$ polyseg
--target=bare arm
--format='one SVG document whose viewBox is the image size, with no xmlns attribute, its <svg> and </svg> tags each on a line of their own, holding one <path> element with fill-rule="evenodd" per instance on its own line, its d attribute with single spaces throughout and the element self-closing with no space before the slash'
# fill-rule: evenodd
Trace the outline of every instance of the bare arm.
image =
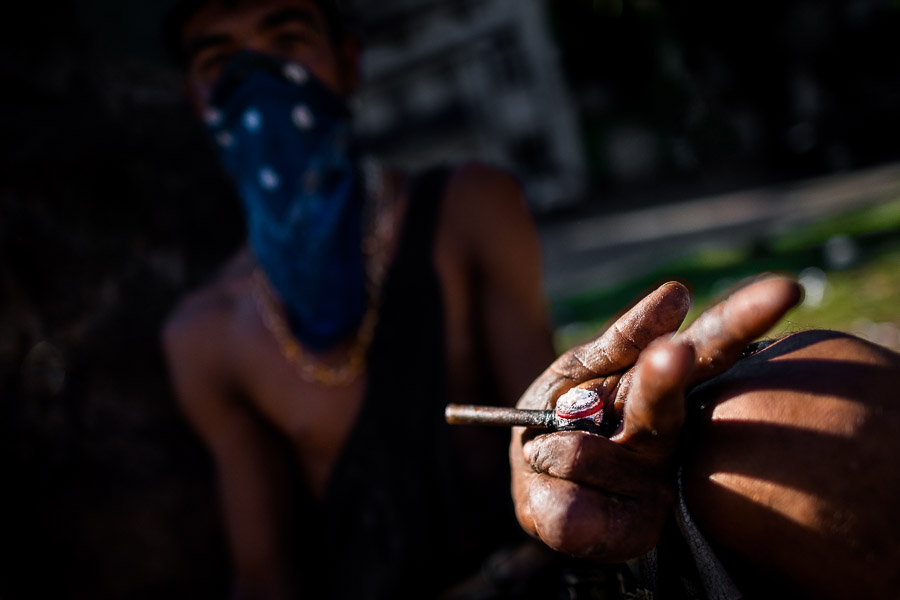
<svg viewBox="0 0 900 600">
<path fill-rule="evenodd" d="M 721 550 L 723 559 L 742 591 L 764 597 L 774 581 L 794 594 L 820 598 L 895 598 L 900 590 L 900 479 L 895 461 L 900 452 L 900 356 L 863 340 L 834 332 L 812 331 L 792 335 L 740 363 L 717 379 L 697 389 L 690 399 L 705 406 L 691 421 L 694 426 L 686 432 L 685 486 L 688 505 L 707 537 Z"/>
<path fill-rule="evenodd" d="M 236 599 L 254 598 L 277 599 L 292 597 L 287 540 L 287 490 L 288 472 L 283 451 L 273 442 L 273 436 L 249 409 L 228 387 L 228 378 L 224 369 L 223 344 L 218 343 L 221 337 L 221 323 L 208 313 L 191 311 L 171 319 L 164 330 L 163 343 L 172 381 L 184 414 L 211 452 L 216 467 L 221 503 L 235 570 L 236 583 L 234 593 Z"/>
<path fill-rule="evenodd" d="M 455 284 L 444 289 L 457 309 L 457 323 L 449 325 L 466 334 L 450 336 L 450 342 L 471 344 L 468 348 L 456 348 L 457 355 L 469 356 L 467 362 L 475 370 L 451 382 L 451 400 L 511 406 L 534 378 L 554 357 L 541 276 L 541 258 L 537 233 L 519 185 L 509 174 L 488 166 L 472 163 L 459 168 L 450 179 L 442 208 L 442 226 L 449 235 L 443 235 L 444 272 L 455 273 Z M 509 465 L 505 458 L 509 442 L 509 430 L 473 427 L 453 427 L 451 432 L 457 464 L 465 475 L 466 494 L 477 505 L 487 506 L 495 517 L 483 530 L 484 542 L 494 548 L 518 533 L 509 505 Z"/>
<path fill-rule="evenodd" d="M 501 395 L 495 403 L 511 406 L 532 381 L 554 357 L 550 330 L 543 287 L 539 238 L 520 186 L 510 175 L 488 166 L 472 163 L 460 169 L 450 182 L 448 204 L 455 208 L 451 216 L 456 233 L 463 241 L 463 259 L 474 289 L 475 321 L 481 329 L 491 373 L 495 378 Z"/>
</svg>

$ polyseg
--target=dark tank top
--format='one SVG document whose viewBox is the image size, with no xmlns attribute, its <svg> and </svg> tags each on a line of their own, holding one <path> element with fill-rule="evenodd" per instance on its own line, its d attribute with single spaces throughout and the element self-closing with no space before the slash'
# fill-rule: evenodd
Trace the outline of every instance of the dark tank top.
<svg viewBox="0 0 900 600">
<path fill-rule="evenodd" d="M 449 170 L 442 168 L 426 172 L 414 180 L 397 254 L 384 286 L 378 327 L 369 353 L 367 395 L 357 421 L 337 463 L 324 502 L 308 531 L 318 531 L 326 544 L 311 558 L 318 597 L 361 600 L 434 597 L 437 591 L 477 569 L 486 552 L 472 541 L 485 538 L 484 531 L 472 531 L 473 523 L 497 522 L 499 531 L 507 531 L 502 524 L 515 524 L 508 493 L 490 500 L 487 506 L 482 495 L 476 506 L 451 456 L 450 432 L 442 413 L 447 402 L 444 307 L 433 255 L 439 213 Z"/>
</svg>

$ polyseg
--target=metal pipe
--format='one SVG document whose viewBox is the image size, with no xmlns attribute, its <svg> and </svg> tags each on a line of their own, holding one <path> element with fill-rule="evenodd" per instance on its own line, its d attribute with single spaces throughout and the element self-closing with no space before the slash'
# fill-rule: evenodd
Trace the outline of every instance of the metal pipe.
<svg viewBox="0 0 900 600">
<path fill-rule="evenodd" d="M 445 417 L 448 424 L 469 424 L 514 427 L 519 426 L 538 428 L 556 428 L 556 412 L 552 410 L 528 410 L 503 407 L 471 405 L 449 404 L 445 410 Z"/>
<path fill-rule="evenodd" d="M 447 423 L 454 425 L 482 425 L 508 427 L 525 427 L 555 431 L 583 430 L 602 435 L 609 435 L 612 425 L 603 421 L 602 403 L 593 398 L 593 406 L 587 406 L 592 403 L 586 401 L 582 390 L 560 399 L 556 409 L 540 410 L 532 410 L 493 406 L 448 404 L 444 411 Z"/>
</svg>

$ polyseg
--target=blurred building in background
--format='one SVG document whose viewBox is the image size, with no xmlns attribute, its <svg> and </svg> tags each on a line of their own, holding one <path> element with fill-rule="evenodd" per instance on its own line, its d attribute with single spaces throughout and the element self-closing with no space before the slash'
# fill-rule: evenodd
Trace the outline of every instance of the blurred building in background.
<svg viewBox="0 0 900 600">
<path fill-rule="evenodd" d="M 900 24 L 899 0 L 765 0 L 731 3 L 701 0 L 684 3 L 636 0 L 341 0 L 365 36 L 360 130 L 383 157 L 402 166 L 417 167 L 437 161 L 483 159 L 510 169 L 521 178 L 539 220 L 552 209 L 565 207 L 593 213 L 616 212 L 894 162 L 900 157 L 895 140 L 900 134 L 900 61 L 896 61 L 896 32 Z M 128 4 L 115 0 L 68 0 L 74 25 L 101 54 L 116 61 L 125 57 L 165 64 L 158 31 L 161 15 L 174 0 Z"/>
<path fill-rule="evenodd" d="M 576 110 L 559 63 L 543 0 L 385 0 L 375 3 L 358 0 L 347 3 L 365 34 L 365 52 L 363 56 L 363 88 L 359 98 L 358 127 L 371 148 L 389 163 L 415 169 L 436 163 L 480 159 L 504 167 L 519 176 L 533 209 L 538 212 L 570 205 L 582 200 L 587 191 L 587 171 Z"/>
<path fill-rule="evenodd" d="M 549 0 L 547 4 L 567 82 L 577 104 L 592 185 L 586 209 L 615 212 L 865 168 L 898 160 L 900 128 L 900 63 L 897 57 L 896 32 L 900 26 L 900 3 L 892 0 L 767 0 L 725 3 L 708 0 L 674 3 L 657 0 Z"/>
</svg>

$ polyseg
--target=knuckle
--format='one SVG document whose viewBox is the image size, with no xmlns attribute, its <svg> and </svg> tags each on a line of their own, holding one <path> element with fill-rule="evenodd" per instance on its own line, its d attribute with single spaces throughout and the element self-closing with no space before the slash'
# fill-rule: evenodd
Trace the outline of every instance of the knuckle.
<svg viewBox="0 0 900 600">
<path fill-rule="evenodd" d="M 533 443 L 531 458 L 531 468 L 538 473 L 546 472 L 547 464 L 547 454 L 544 448 L 544 444 L 540 443 L 538 440 Z"/>
<path fill-rule="evenodd" d="M 574 436 L 565 433 L 549 437 L 542 445 L 541 460 L 542 470 L 548 474 L 561 479 L 574 479 L 580 468 L 580 448 L 577 440 L 573 440 Z"/>
</svg>

